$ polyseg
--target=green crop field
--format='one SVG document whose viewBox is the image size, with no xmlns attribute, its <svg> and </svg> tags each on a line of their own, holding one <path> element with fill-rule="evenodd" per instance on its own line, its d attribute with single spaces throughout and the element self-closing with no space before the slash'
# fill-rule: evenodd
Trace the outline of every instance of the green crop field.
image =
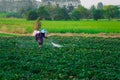
<svg viewBox="0 0 120 80">
<path fill-rule="evenodd" d="M 6 18 L 0 18 L 0 80 L 40 80 L 53 79 L 68 80 L 66 79 L 75 80 L 119 80 L 120 78 L 120 38 L 114 38 L 90 37 L 70 36 L 72 37 L 64 36 L 66 37 L 58 36 L 52 36 L 47 39 L 45 39 L 43 47 L 41 48 L 38 47 L 38 44 L 33 36 L 23 36 L 16 34 L 8 34 L 11 33 L 30 34 L 33 32 L 33 28 L 35 21 L 28 21 L 24 19 Z M 88 33 L 92 34 L 97 33 L 120 33 L 120 21 L 113 21 L 101 20 L 97 21 L 89 20 L 82 20 L 80 21 L 41 21 L 42 23 L 42 28 L 46 28 L 49 33 Z M 59 48 L 55 48 L 51 43 L 51 41 L 62 45 L 65 47 Z M 2 32 L 6 32 L 7 34 L 2 33 Z"/>
<path fill-rule="evenodd" d="M 114 21 L 116 20 L 112 21 L 102 20 L 97 21 L 89 20 L 82 20 L 80 21 L 41 21 L 42 23 L 42 28 L 44 28 L 48 30 L 48 32 L 53 33 L 69 33 L 67 32 L 72 33 L 120 33 L 120 21 Z M 7 18 L 6 18 L 0 18 L 0 31 L 15 33 L 23 33 L 21 34 L 27 33 L 31 33 L 33 32 L 33 28 L 35 21 L 28 21 L 24 19 Z"/>
<path fill-rule="evenodd" d="M 93 38 L 83 37 L 63 37 L 53 36 L 46 39 L 44 44 L 42 48 L 39 48 L 37 42 L 36 42 L 34 37 L 29 36 L 14 36 L 12 37 L 0 37 L 0 80 L 46 80 L 53 79 L 68 80 L 66 79 L 75 80 L 119 80 L 120 78 L 120 38 L 99 38 L 91 37 Z M 55 41 L 53 42 L 58 43 L 64 46 L 65 47 L 59 48 L 54 48 L 50 42 L 51 41 Z"/>
<path fill-rule="evenodd" d="M 3 37 L 7 37 L 16 36 L 15 34 L 10 34 L 0 33 L 0 37 L 3 36 Z"/>
</svg>

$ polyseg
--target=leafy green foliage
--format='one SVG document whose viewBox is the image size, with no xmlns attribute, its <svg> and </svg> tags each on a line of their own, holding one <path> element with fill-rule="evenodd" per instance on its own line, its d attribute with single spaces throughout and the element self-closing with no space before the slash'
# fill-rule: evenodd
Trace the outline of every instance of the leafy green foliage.
<svg viewBox="0 0 120 80">
<path fill-rule="evenodd" d="M 41 19 L 50 20 L 73 20 L 88 19 L 93 19 L 97 20 L 102 18 L 103 19 L 107 19 L 105 18 L 110 19 L 119 19 L 120 17 L 120 13 L 119 8 L 120 10 L 119 6 L 110 5 L 106 6 L 104 6 L 100 1 L 97 6 L 97 7 L 96 9 L 94 5 L 90 7 L 92 8 L 88 9 L 83 6 L 81 6 L 81 5 L 76 8 L 72 8 L 74 7 L 71 5 L 67 8 L 66 7 L 60 8 L 62 7 L 56 6 L 48 5 L 44 7 L 39 7 L 37 10 L 39 17 L 41 17 Z"/>
<path fill-rule="evenodd" d="M 92 79 L 97 80 L 95 79 L 101 80 L 105 79 L 108 80 L 110 79 L 115 80 L 119 80 L 120 76 L 120 63 L 119 65 L 120 59 L 119 57 L 120 53 L 120 46 L 119 48 L 120 43 L 120 39 L 118 38 L 113 38 L 115 39 L 109 38 L 100 38 L 74 37 L 51 37 L 47 40 L 45 40 L 43 47 L 44 48 L 39 48 L 37 43 L 34 38 L 35 37 L 29 37 L 25 36 L 27 37 L 0 37 L 0 79 L 3 80 L 9 80 L 7 79 L 13 80 L 17 80 L 22 79 L 26 80 L 26 79 L 30 80 L 37 79 L 83 79 L 91 80 Z M 51 44 L 49 40 L 51 40 L 64 46 L 63 48 L 54 48 Z"/>
<path fill-rule="evenodd" d="M 89 13 L 88 9 L 84 8 L 83 6 L 79 6 L 77 9 L 80 13 L 81 18 L 83 19 L 87 19 L 89 14 Z"/>
<path fill-rule="evenodd" d="M 0 18 L 5 18 L 7 14 L 8 13 L 1 12 L 0 14 Z"/>
<path fill-rule="evenodd" d="M 8 14 L 7 12 L 6 18 L 20 18 L 22 16 L 20 14 L 13 12 L 9 12 Z"/>
<path fill-rule="evenodd" d="M 38 15 L 36 11 L 34 10 L 30 11 L 27 13 L 27 20 L 36 20 L 38 17 Z"/>
<path fill-rule="evenodd" d="M 50 16 L 48 12 L 43 5 L 42 7 L 41 7 L 37 10 L 38 16 L 39 17 L 43 20 L 49 20 L 50 18 Z"/>
<path fill-rule="evenodd" d="M 88 14 L 89 16 L 88 11 L 88 10 L 82 6 L 80 6 L 76 9 L 72 10 L 72 12 L 70 14 L 72 20 L 78 20 L 88 18 Z"/>
<path fill-rule="evenodd" d="M 104 6 L 104 10 L 105 18 L 109 19 L 109 20 L 113 18 L 120 18 L 120 8 L 116 6 L 110 5 L 106 6 Z"/>
<path fill-rule="evenodd" d="M 16 12 L 3 12 L 1 13 L 0 14 L 0 18 L 20 18 L 22 16 Z"/>
<path fill-rule="evenodd" d="M 74 20 L 80 20 L 81 16 L 80 17 L 80 12 L 77 10 L 73 10 L 70 14 L 71 19 Z"/>
<path fill-rule="evenodd" d="M 51 20 L 54 20 L 56 13 L 56 11 L 57 7 L 55 6 L 47 5 L 49 6 L 45 6 L 45 9 L 49 12 Z"/>
<path fill-rule="evenodd" d="M 68 14 L 68 10 L 64 7 L 65 8 L 61 8 L 56 6 L 47 5 L 49 6 L 45 6 L 45 8 L 48 12 L 50 16 L 50 19 L 53 20 L 66 20 L 70 19 L 69 15 Z"/>
<path fill-rule="evenodd" d="M 89 18 L 90 18 L 94 19 L 94 13 L 96 9 L 96 8 L 93 4 L 89 10 Z"/>
<path fill-rule="evenodd" d="M 65 8 L 57 8 L 56 11 L 54 19 L 57 20 L 68 20 L 69 18 L 69 14 L 68 16 L 67 9 Z"/>
<path fill-rule="evenodd" d="M 103 15 L 102 10 L 96 9 L 93 14 L 94 20 L 96 20 L 101 19 Z"/>
</svg>

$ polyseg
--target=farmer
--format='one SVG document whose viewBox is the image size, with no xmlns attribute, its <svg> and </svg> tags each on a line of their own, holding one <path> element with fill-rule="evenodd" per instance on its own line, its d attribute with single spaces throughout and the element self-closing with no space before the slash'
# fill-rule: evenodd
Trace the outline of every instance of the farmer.
<svg viewBox="0 0 120 80">
<path fill-rule="evenodd" d="M 39 47 L 42 47 L 43 43 L 43 39 L 48 37 L 45 36 L 46 30 L 44 29 L 40 31 L 41 27 L 40 16 L 36 21 L 35 25 L 34 26 L 34 30 L 33 34 L 35 37 L 36 41 L 38 41 Z"/>
<path fill-rule="evenodd" d="M 44 38 L 48 38 L 46 36 L 46 30 L 42 29 L 44 30 L 39 31 L 35 30 L 37 31 L 33 31 L 35 32 L 33 33 L 37 42 L 38 42 L 40 48 L 41 47 L 42 47 L 44 39 Z"/>
</svg>

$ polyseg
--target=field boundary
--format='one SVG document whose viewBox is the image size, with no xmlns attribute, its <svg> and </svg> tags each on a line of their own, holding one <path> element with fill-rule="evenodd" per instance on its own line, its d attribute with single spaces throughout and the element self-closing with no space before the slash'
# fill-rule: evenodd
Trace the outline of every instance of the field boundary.
<svg viewBox="0 0 120 80">
<path fill-rule="evenodd" d="M 51 36 L 67 36 L 65 37 L 69 36 L 67 37 L 71 36 L 75 36 L 88 37 L 98 37 L 111 38 L 120 38 L 120 33 L 108 33 L 110 34 L 106 33 L 101 33 L 95 34 L 81 33 L 52 33 L 48 35 Z"/>
<path fill-rule="evenodd" d="M 75 36 L 88 37 L 97 37 L 110 38 L 120 38 L 120 33 L 99 33 L 95 34 L 81 33 L 50 33 L 49 32 L 48 37 L 51 36 L 67 36 L 65 37 Z M 12 33 L 4 32 L 0 31 L 0 33 L 9 34 L 11 34 L 19 36 L 34 36 L 31 34 L 22 34 Z"/>
</svg>

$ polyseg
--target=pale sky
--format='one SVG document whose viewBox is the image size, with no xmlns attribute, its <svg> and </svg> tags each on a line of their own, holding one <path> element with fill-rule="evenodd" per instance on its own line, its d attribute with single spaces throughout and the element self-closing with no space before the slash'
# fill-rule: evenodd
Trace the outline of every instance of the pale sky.
<svg viewBox="0 0 120 80">
<path fill-rule="evenodd" d="M 120 0 L 80 0 L 82 5 L 87 8 L 89 8 L 93 5 L 95 5 L 95 6 L 99 3 L 97 2 L 102 2 L 104 6 L 105 5 L 120 5 Z M 42 0 L 37 0 L 40 1 Z"/>
<path fill-rule="evenodd" d="M 84 7 L 89 8 L 92 6 L 90 5 L 95 5 L 95 6 L 99 3 L 97 2 L 102 2 L 104 6 L 105 5 L 120 5 L 120 0 L 81 0 L 81 3 Z"/>
</svg>

